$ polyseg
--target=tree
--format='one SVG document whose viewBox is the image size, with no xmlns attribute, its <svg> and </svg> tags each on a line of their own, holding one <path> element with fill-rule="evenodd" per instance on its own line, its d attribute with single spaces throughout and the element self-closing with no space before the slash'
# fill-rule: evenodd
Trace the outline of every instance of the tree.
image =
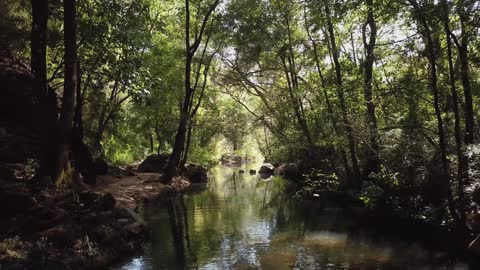
<svg viewBox="0 0 480 270">
<path fill-rule="evenodd" d="M 181 163 L 181 158 L 184 153 L 188 127 L 191 120 L 190 114 L 193 107 L 193 100 L 196 90 L 192 85 L 191 79 L 192 75 L 192 61 L 202 41 L 208 21 L 213 12 L 219 4 L 219 0 L 216 0 L 209 5 L 201 23 L 200 28 L 196 25 L 193 43 L 191 41 L 191 36 L 190 29 L 191 25 L 190 10 L 190 0 L 185 0 L 185 74 L 184 83 L 185 81 L 184 89 L 185 91 L 182 104 L 180 110 L 180 118 L 174 145 L 166 169 L 167 174 L 170 179 L 173 176 Z"/>
<path fill-rule="evenodd" d="M 365 51 L 364 70 L 364 94 L 367 111 L 368 132 L 369 138 L 369 143 L 367 153 L 366 170 L 364 174 L 368 177 L 369 173 L 378 173 L 380 170 L 380 161 L 379 154 L 380 150 L 378 142 L 378 127 L 376 115 L 375 113 L 376 107 L 373 101 L 372 94 L 373 70 L 373 65 L 375 60 L 375 56 L 374 52 L 376 43 L 377 27 L 374 15 L 374 7 L 373 0 L 366 0 L 367 10 L 367 15 L 366 22 L 362 28 L 362 37 Z"/>
<path fill-rule="evenodd" d="M 342 72 L 342 68 L 339 59 L 339 54 L 340 50 L 337 46 L 336 40 L 335 33 L 332 21 L 330 7 L 326 0 L 324 4 L 324 9 L 326 17 L 326 26 L 328 38 L 330 53 L 333 59 L 333 64 L 335 69 L 336 87 L 337 95 L 339 99 L 340 107 L 342 118 L 343 123 L 348 141 L 348 146 L 350 154 L 350 158 L 352 163 L 353 173 L 350 180 L 353 181 L 352 187 L 358 189 L 360 186 L 359 178 L 360 176 L 360 170 L 358 164 L 356 149 L 356 145 L 354 136 L 353 132 L 354 132 L 348 116 L 347 107 L 344 94 L 344 86 Z"/>
<path fill-rule="evenodd" d="M 414 17 L 418 20 L 419 26 L 419 30 L 425 40 L 426 52 L 426 57 L 429 63 L 429 79 L 430 81 L 429 86 L 433 96 L 433 104 L 437 125 L 440 155 L 441 157 L 442 169 L 444 184 L 447 188 L 447 198 L 449 211 L 452 217 L 459 226 L 461 222 L 456 209 L 453 197 L 449 171 L 449 165 L 447 155 L 447 145 L 441 108 L 440 99 L 440 91 L 438 87 L 437 58 L 437 52 L 439 49 L 436 42 L 434 42 L 434 34 L 428 21 L 425 11 L 428 7 L 424 5 L 420 5 L 416 0 L 408 0 L 414 11 Z"/>
<path fill-rule="evenodd" d="M 42 145 L 40 157 L 40 169 L 38 173 L 38 177 L 47 176 L 54 176 L 53 170 L 54 166 L 53 159 L 52 143 L 54 143 L 53 137 L 56 121 L 56 99 L 55 95 L 48 85 L 47 80 L 47 33 L 48 11 L 48 0 L 34 0 L 32 3 L 32 18 L 31 41 L 31 69 L 34 75 L 36 92 L 37 92 L 41 103 L 45 128 L 43 129 L 42 138 Z"/>
<path fill-rule="evenodd" d="M 62 107 L 59 122 L 59 141 L 57 161 L 56 178 L 56 184 L 61 185 L 67 182 L 71 177 L 72 170 L 71 165 L 71 149 L 70 147 L 72 135 L 72 130 L 74 111 L 75 96 L 77 84 L 76 63 L 76 9 L 75 0 L 64 0 L 64 34 L 65 56 L 64 90 L 62 101 Z"/>
</svg>

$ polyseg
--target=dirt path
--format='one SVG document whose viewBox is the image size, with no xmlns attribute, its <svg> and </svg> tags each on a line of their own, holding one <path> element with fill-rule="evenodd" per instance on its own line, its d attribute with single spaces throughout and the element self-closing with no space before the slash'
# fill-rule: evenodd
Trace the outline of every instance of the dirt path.
<svg viewBox="0 0 480 270">
<path fill-rule="evenodd" d="M 138 173 L 133 176 L 124 176 L 118 177 L 110 175 L 101 176 L 97 177 L 98 183 L 92 190 L 103 193 L 111 193 L 117 202 L 117 206 L 129 208 L 133 209 L 145 199 L 151 198 L 159 195 L 166 186 L 160 182 L 162 181 L 163 175 L 158 173 Z"/>
</svg>

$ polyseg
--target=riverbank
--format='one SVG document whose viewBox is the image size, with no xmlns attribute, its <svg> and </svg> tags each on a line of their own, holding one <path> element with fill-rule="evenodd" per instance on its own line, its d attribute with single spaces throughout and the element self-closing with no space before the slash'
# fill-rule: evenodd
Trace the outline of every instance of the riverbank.
<svg viewBox="0 0 480 270">
<path fill-rule="evenodd" d="M 132 255 L 142 250 L 142 246 L 148 238 L 147 228 L 141 216 L 141 205 L 146 201 L 157 197 L 165 191 L 171 189 L 163 183 L 163 175 L 158 173 L 137 173 L 129 171 L 117 170 L 113 173 L 98 177 L 96 185 L 92 187 L 82 186 L 64 190 L 60 190 L 48 183 L 43 186 L 25 179 L 3 177 L 0 181 L 1 208 L 3 215 L 1 224 L 0 257 L 0 264 L 3 269 L 102 269 L 116 262 L 123 257 Z"/>
</svg>

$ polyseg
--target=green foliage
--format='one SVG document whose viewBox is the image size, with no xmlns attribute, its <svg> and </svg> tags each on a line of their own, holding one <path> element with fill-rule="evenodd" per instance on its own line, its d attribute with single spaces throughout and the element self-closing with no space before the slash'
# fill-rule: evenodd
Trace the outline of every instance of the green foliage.
<svg viewBox="0 0 480 270">
<path fill-rule="evenodd" d="M 308 173 L 303 175 L 303 181 L 301 189 L 294 195 L 298 198 L 314 198 L 319 196 L 322 191 L 337 191 L 339 187 L 339 180 L 337 174 L 326 174 L 321 171 L 317 169 L 313 169 Z"/>
<path fill-rule="evenodd" d="M 378 205 L 385 202 L 385 197 L 387 197 L 399 188 L 400 182 L 398 178 L 398 173 L 393 172 L 386 168 L 385 166 L 381 166 L 380 172 L 376 173 L 371 173 L 370 177 L 370 181 L 363 182 L 360 192 L 359 198 L 364 202 L 367 207 L 371 208 L 386 207 L 383 205 Z"/>
<path fill-rule="evenodd" d="M 223 2 L 205 27 L 210 40 L 202 39 L 192 61 L 192 87 L 206 86 L 198 111 L 191 121 L 192 137 L 188 161 L 212 165 L 222 152 L 244 154 L 246 149 L 259 148 L 268 161 L 294 162 L 307 172 L 305 193 L 311 195 L 317 190 L 336 190 L 339 182 L 346 183 L 363 182 L 359 195 L 369 206 L 384 205 L 411 208 L 418 212 L 431 204 L 442 208 L 450 183 L 455 205 L 463 205 L 458 200 L 462 192 L 455 167 L 461 159 L 457 158 L 453 100 L 448 67 L 447 40 L 444 29 L 444 15 L 440 15 L 442 1 L 373 1 L 372 11 L 378 35 L 375 44 L 372 80 L 366 83 L 367 40 L 372 31 L 368 25 L 368 1 L 277 0 L 273 1 L 233 0 Z M 114 164 L 131 163 L 153 153 L 171 153 L 185 94 L 185 7 L 182 1 L 129 0 L 113 1 L 78 1 L 78 54 L 81 70 L 81 86 L 85 140 L 97 155 L 102 155 Z M 451 2 L 449 26 L 460 43 L 468 41 L 467 60 L 475 117 L 479 117 L 479 57 L 478 20 L 475 16 L 478 6 Z M 27 56 L 29 51 L 30 7 L 28 1 L 5 0 L 0 5 L 0 40 L 16 55 Z M 48 29 L 48 75 L 50 84 L 60 97 L 63 85 L 63 26 L 61 1 L 51 1 Z M 466 84 L 462 76 L 460 49 L 454 41 L 452 57 L 460 110 L 459 133 L 465 133 Z M 190 42 L 199 34 L 203 16 L 211 1 L 191 0 Z M 430 30 L 435 60 L 440 121 L 435 115 L 431 63 L 429 58 L 426 30 Z M 478 181 L 476 153 L 471 146 L 461 148 L 461 153 L 470 156 L 470 184 Z M 372 150 L 383 165 L 378 173 L 368 174 Z M 206 59 L 199 54 L 204 51 L 207 56 L 215 53 L 208 74 L 204 77 Z M 439 203 L 426 191 L 429 187 L 441 194 Z M 449 158 L 443 171 L 440 164 L 442 150 Z M 354 159 L 359 161 L 359 175 L 352 174 Z M 371 103 L 366 96 L 366 86 L 371 83 Z M 200 100 L 198 91 L 190 103 L 195 104 Z M 444 146 L 440 145 L 440 130 L 444 135 Z M 376 135 L 377 148 L 372 141 L 372 134 Z M 376 119 L 375 127 L 371 121 L 372 113 Z"/>
</svg>

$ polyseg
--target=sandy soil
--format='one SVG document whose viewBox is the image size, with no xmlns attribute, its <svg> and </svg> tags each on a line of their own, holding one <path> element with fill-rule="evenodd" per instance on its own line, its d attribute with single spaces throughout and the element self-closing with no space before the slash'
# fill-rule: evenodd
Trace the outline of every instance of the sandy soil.
<svg viewBox="0 0 480 270">
<path fill-rule="evenodd" d="M 163 175 L 158 173 L 138 173 L 133 176 L 124 176 L 118 177 L 110 175 L 100 176 L 97 179 L 98 183 L 92 190 L 103 193 L 111 193 L 117 202 L 117 206 L 134 209 L 138 205 L 145 199 L 148 199 L 159 195 L 166 186 L 161 183 L 163 179 Z"/>
</svg>

